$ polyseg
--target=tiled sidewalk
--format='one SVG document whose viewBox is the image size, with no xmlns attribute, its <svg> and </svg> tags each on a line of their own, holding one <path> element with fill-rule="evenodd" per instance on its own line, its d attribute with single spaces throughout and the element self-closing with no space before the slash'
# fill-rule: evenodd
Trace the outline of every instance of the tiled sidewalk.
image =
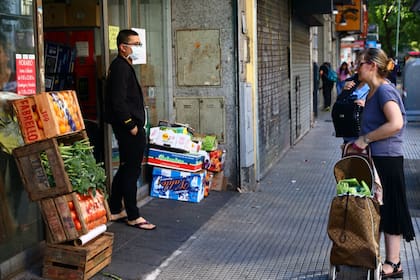
<svg viewBox="0 0 420 280">
<path fill-rule="evenodd" d="M 257 192 L 248 193 L 226 192 L 222 193 L 212 192 L 209 197 L 197 204 L 160 199 L 152 199 L 140 209 L 142 214 L 159 227 L 153 231 L 141 231 L 116 223 L 110 225 L 109 230 L 115 233 L 114 248 L 111 264 L 93 278 L 94 280 L 105 279 L 187 280 L 212 279 L 242 280 L 247 279 L 328 279 L 331 242 L 326 233 L 330 203 L 335 193 L 335 179 L 333 173 L 333 166 L 340 157 L 340 149 L 341 139 L 333 137 L 333 127 L 328 113 L 321 113 L 313 129 L 279 161 L 259 184 Z M 408 197 L 416 232 L 417 239 L 410 243 L 403 243 L 401 257 L 405 274 L 404 279 L 420 279 L 420 252 L 419 248 L 420 226 L 420 146 L 420 123 L 409 123 L 407 131 L 405 148 Z M 40 279 L 39 267 L 14 279 Z M 344 279 L 363 279 L 359 270 L 347 270 Z M 381 249 L 383 255 L 383 243 Z"/>
</svg>

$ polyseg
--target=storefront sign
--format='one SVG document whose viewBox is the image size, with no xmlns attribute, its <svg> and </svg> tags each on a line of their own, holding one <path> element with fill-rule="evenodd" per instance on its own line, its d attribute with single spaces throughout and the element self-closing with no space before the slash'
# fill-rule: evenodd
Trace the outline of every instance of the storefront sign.
<svg viewBox="0 0 420 280">
<path fill-rule="evenodd" d="M 338 13 L 336 16 L 336 31 L 340 32 L 343 31 L 348 31 L 361 32 L 363 31 L 362 18 L 363 16 L 361 4 L 361 0 L 353 0 L 354 5 L 343 5 L 338 7 Z"/>
<path fill-rule="evenodd" d="M 33 54 L 16 54 L 16 69 L 17 91 L 18 95 L 32 95 L 36 94 L 36 76 L 35 55 Z"/>
<path fill-rule="evenodd" d="M 342 42 L 340 45 L 341 48 L 348 48 L 359 49 L 363 49 L 365 45 L 365 42 L 360 40 L 357 40 L 353 42 Z"/>
</svg>

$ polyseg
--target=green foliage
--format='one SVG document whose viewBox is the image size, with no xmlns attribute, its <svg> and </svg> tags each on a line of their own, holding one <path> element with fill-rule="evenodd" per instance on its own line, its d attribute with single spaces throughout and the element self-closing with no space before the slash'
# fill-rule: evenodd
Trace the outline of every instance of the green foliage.
<svg viewBox="0 0 420 280">
<path fill-rule="evenodd" d="M 368 0 L 369 24 L 377 24 L 379 27 L 379 39 L 383 49 L 388 55 L 393 57 L 395 56 L 397 37 L 398 11 L 398 0 Z M 413 0 L 400 0 L 400 20 L 398 52 L 399 57 L 403 56 L 408 50 L 418 50 L 420 37 L 420 13 L 412 12 L 411 13 L 410 8 L 413 4 Z"/>
</svg>

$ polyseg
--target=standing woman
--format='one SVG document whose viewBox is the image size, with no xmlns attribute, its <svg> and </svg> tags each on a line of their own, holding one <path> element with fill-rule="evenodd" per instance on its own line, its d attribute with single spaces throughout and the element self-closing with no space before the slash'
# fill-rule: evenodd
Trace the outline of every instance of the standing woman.
<svg viewBox="0 0 420 280">
<path fill-rule="evenodd" d="M 336 85 L 337 93 L 338 96 L 341 92 L 343 88 L 347 78 L 351 77 L 351 73 L 347 62 L 343 62 L 337 72 L 338 74 L 338 78 L 339 80 Z"/>
<path fill-rule="evenodd" d="M 381 49 L 369 48 L 362 52 L 358 70 L 360 80 L 368 83 L 370 90 L 365 103 L 361 128 L 361 136 L 353 143 L 353 148 L 359 152 L 363 150 L 369 145 L 374 163 L 382 183 L 384 197 L 383 204 L 380 209 L 381 217 L 380 231 L 384 232 L 386 257 L 382 270 L 382 278 L 403 278 L 403 271 L 400 260 L 401 237 L 408 242 L 413 241 L 415 234 L 407 204 L 403 161 L 403 134 L 406 122 L 405 110 L 399 92 L 386 78 L 393 65 L 393 63 Z"/>
</svg>

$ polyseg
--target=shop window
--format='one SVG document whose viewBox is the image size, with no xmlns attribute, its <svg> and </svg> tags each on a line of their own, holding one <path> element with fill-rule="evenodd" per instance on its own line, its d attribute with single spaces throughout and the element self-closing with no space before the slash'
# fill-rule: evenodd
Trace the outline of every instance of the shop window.
<svg viewBox="0 0 420 280">
<path fill-rule="evenodd" d="M 24 188 L 11 151 L 19 141 L 19 133 L 9 133 L 17 130 L 17 125 L 12 129 L 13 121 L 10 106 L 6 100 L 17 93 L 24 94 L 27 86 L 31 85 L 30 94 L 36 93 L 37 78 L 36 67 L 24 69 L 19 68 L 23 65 L 34 62 L 36 53 L 33 20 L 33 0 L 1 0 L 0 5 L 0 98 L 0 228 L 0 264 L 27 249 L 33 247 L 44 239 L 43 224 L 37 204 L 30 201 Z M 25 59 L 22 64 L 20 59 Z"/>
</svg>

